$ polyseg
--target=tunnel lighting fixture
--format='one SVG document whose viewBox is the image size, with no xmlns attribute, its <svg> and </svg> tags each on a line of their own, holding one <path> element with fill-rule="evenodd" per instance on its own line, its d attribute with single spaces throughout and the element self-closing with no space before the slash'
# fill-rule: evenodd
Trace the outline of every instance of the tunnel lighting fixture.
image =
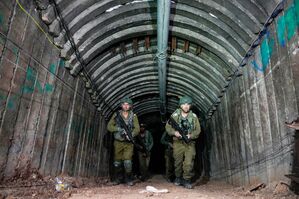
<svg viewBox="0 0 299 199">
<path fill-rule="evenodd" d="M 106 10 L 106 12 L 110 12 L 116 9 L 117 9 L 123 5 L 118 5 L 116 6 L 115 6 Z"/>
<path fill-rule="evenodd" d="M 152 0 L 134 0 L 136 1 L 129 2 L 124 5 L 126 5 L 138 3 L 147 2 L 154 1 Z"/>
<path fill-rule="evenodd" d="M 211 13 L 209 13 L 209 15 L 217 19 L 218 19 L 218 17 Z"/>
</svg>

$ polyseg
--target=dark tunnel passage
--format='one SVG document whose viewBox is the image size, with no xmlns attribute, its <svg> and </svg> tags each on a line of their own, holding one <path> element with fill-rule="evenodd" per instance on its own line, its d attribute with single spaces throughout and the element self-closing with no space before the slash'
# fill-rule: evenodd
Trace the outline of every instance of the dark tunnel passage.
<svg viewBox="0 0 299 199">
<path fill-rule="evenodd" d="M 153 136 L 154 144 L 151 155 L 151 160 L 149 169 L 151 173 L 156 174 L 165 174 L 165 167 L 164 150 L 165 146 L 162 145 L 160 141 L 162 135 L 165 130 L 165 123 L 162 123 L 160 118 L 160 114 L 161 113 L 157 112 L 156 113 L 152 113 L 140 116 L 140 123 L 143 123 L 147 125 L 147 129 L 151 132 Z M 204 142 L 204 132 L 202 131 L 200 136 L 197 140 L 196 143 L 197 142 L 196 148 L 197 154 L 195 160 L 195 167 L 194 171 L 195 175 L 195 179 L 200 177 L 202 172 L 203 172 L 203 151 L 205 147 Z M 138 174 L 138 168 L 138 163 L 135 159 L 135 163 L 136 167 L 135 169 Z"/>
<path fill-rule="evenodd" d="M 194 182 L 203 178 L 222 181 L 235 186 L 253 186 L 260 183 L 274 188 L 282 183 L 294 192 L 299 193 L 299 49 L 299 0 L 236 0 L 232 1 L 220 0 L 80 0 L 0 0 L 0 184 L 12 181 L 36 172 L 41 176 L 65 176 L 88 178 L 113 178 L 113 134 L 107 130 L 108 122 L 120 107 L 122 98 L 128 97 L 132 100 L 133 110 L 140 122 L 145 124 L 152 133 L 154 142 L 149 169 L 152 175 L 165 175 L 164 148 L 160 142 L 166 123 L 177 108 L 182 96 L 189 96 L 192 100 L 192 110 L 199 119 L 202 131 L 196 142 L 196 150 L 194 170 Z M 135 152 L 133 160 L 133 170 L 136 175 L 140 172 Z"/>
</svg>

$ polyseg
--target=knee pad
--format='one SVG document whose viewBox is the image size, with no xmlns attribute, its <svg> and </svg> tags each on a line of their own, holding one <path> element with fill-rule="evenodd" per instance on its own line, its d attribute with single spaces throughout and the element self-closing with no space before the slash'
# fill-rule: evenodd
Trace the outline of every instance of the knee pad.
<svg viewBox="0 0 299 199">
<path fill-rule="evenodd" d="M 132 161 L 130 160 L 124 160 L 124 166 L 126 170 L 131 170 L 132 168 Z"/>
<path fill-rule="evenodd" d="M 114 161 L 113 163 L 114 167 L 121 167 L 122 163 L 121 161 Z"/>
</svg>

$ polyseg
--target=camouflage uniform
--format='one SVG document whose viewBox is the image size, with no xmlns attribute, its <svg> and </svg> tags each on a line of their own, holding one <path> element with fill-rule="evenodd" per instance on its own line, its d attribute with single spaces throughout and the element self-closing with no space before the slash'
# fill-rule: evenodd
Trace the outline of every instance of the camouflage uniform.
<svg viewBox="0 0 299 199">
<path fill-rule="evenodd" d="M 174 166 L 173 149 L 173 142 L 172 137 L 169 136 L 166 131 L 165 131 L 162 136 L 160 141 L 161 143 L 161 144 L 165 145 L 164 157 L 165 159 L 165 176 L 168 182 L 170 182 L 173 180 L 174 174 Z"/>
<path fill-rule="evenodd" d="M 191 142 L 187 144 L 181 139 L 179 139 L 173 135 L 175 135 L 175 131 L 170 124 L 166 123 L 166 130 L 169 135 L 173 136 L 173 154 L 175 162 L 175 174 L 176 178 L 175 185 L 179 185 L 186 182 L 187 186 L 191 187 L 190 182 L 193 175 L 193 169 L 194 161 L 196 153 L 195 144 L 195 140 L 199 135 L 201 131 L 199 121 L 196 115 L 190 110 L 186 118 L 182 118 L 182 111 L 179 107 L 172 115 L 173 119 L 178 123 L 180 127 L 188 129 L 188 133 L 190 137 Z M 182 104 L 180 101 L 180 105 Z M 180 178 L 183 177 L 183 179 Z"/>
<path fill-rule="evenodd" d="M 141 132 L 137 137 L 138 143 L 143 142 L 147 152 L 149 153 L 145 154 L 144 152 L 138 151 L 138 155 L 140 174 L 141 174 L 140 178 L 142 181 L 146 180 L 149 176 L 148 169 L 150 161 L 150 157 L 151 153 L 150 152 L 153 146 L 153 138 L 151 132 L 147 130 L 145 130 L 145 136 L 143 137 L 141 136 Z"/>
<path fill-rule="evenodd" d="M 112 132 L 114 136 L 114 163 L 113 163 L 115 171 L 117 184 L 121 181 L 122 175 L 122 167 L 124 167 L 126 179 L 127 182 L 130 182 L 132 179 L 132 163 L 133 149 L 134 147 L 132 143 L 126 139 L 123 133 L 124 129 L 122 129 L 116 120 L 116 113 L 114 113 L 107 126 L 108 131 Z M 120 114 L 127 125 L 131 130 L 132 134 L 133 137 L 137 136 L 139 132 L 139 124 L 137 116 L 131 111 L 129 111 L 129 113 L 128 118 L 124 118 L 122 114 L 122 111 L 120 111 Z"/>
</svg>

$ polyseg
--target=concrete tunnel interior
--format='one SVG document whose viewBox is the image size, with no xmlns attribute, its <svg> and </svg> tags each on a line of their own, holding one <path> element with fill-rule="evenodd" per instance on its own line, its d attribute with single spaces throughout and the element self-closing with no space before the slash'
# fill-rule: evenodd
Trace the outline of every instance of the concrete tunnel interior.
<svg viewBox="0 0 299 199">
<path fill-rule="evenodd" d="M 174 0 L 170 1 L 140 0 L 32 0 L 1 0 L 0 5 L 0 182 L 3 183 L 34 170 L 45 176 L 63 175 L 88 177 L 111 177 L 111 140 L 106 141 L 107 123 L 114 112 L 119 109 L 119 101 L 127 95 L 134 101 L 133 110 L 153 133 L 155 141 L 150 169 L 153 174 L 164 174 L 163 149 L 159 141 L 168 117 L 178 106 L 179 97 L 187 95 L 193 98 L 192 110 L 200 117 L 202 132 L 198 141 L 195 171 L 198 180 L 204 176 L 214 180 L 220 179 L 234 185 L 267 184 L 278 181 L 286 182 L 294 192 L 298 193 L 299 173 L 299 40 L 299 0 L 236 0 L 232 1 L 218 0 Z M 161 2 L 168 2 L 168 6 L 160 6 Z"/>
</svg>

